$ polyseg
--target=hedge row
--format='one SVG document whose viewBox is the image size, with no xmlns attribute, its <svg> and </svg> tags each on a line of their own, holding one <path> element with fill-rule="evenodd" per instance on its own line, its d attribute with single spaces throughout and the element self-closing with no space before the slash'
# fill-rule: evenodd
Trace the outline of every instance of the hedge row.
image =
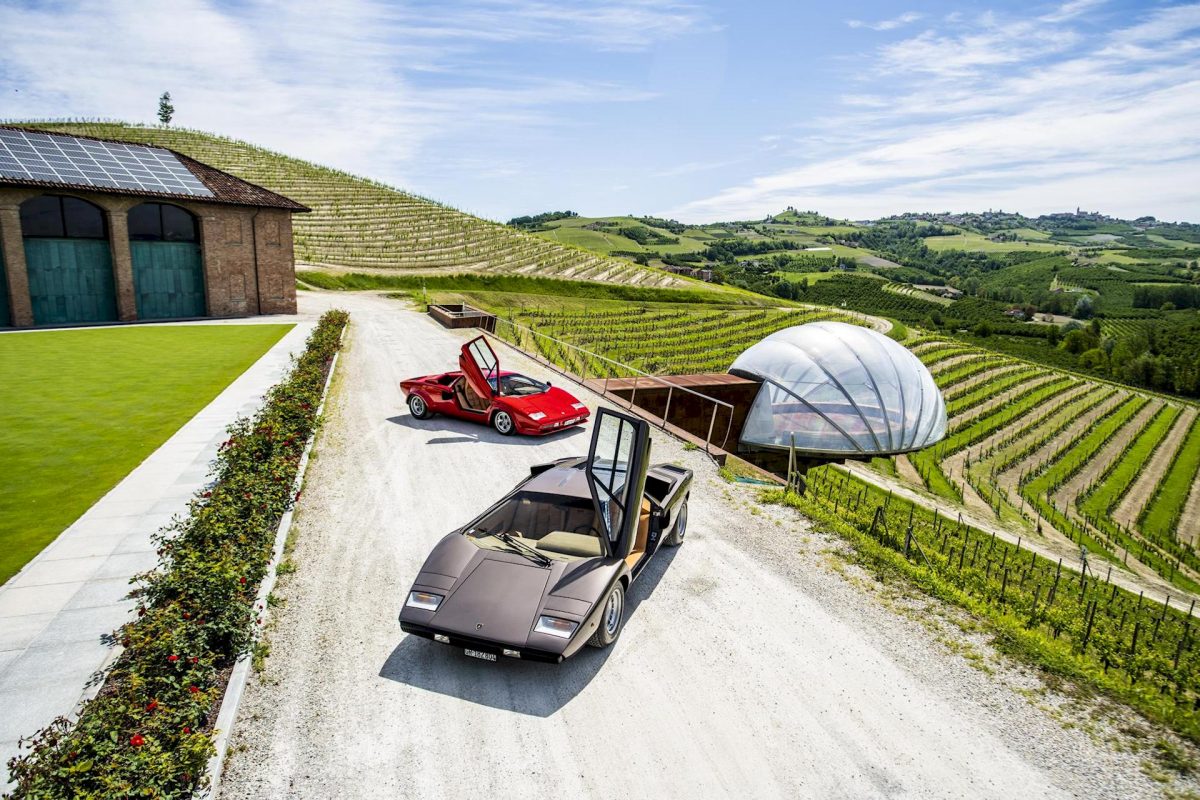
<svg viewBox="0 0 1200 800">
<path fill-rule="evenodd" d="M 260 621 L 255 604 L 257 588 L 267 572 L 280 519 L 297 498 L 291 495 L 302 452 L 318 424 L 317 407 L 348 316 L 343 310 L 324 313 L 288 376 L 270 390 L 258 415 L 232 423 L 214 464 L 213 482 L 190 501 L 189 514 L 156 533 L 159 561 L 155 569 L 134 579 L 138 615 L 113 634 L 124 650 L 114 662 L 98 695 L 84 705 L 75 723 L 62 716 L 22 745 L 30 750 L 9 761 L 16 798 L 189 797 L 207 781 L 206 764 L 215 751 L 212 726 L 232 665 L 252 647 Z"/>
</svg>

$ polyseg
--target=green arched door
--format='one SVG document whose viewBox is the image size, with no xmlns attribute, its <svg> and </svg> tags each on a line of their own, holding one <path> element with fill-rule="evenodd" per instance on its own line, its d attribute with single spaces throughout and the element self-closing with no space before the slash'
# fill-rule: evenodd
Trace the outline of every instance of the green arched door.
<svg viewBox="0 0 1200 800">
<path fill-rule="evenodd" d="M 31 304 L 35 325 L 114 321 L 118 318 L 111 256 L 103 214 L 99 208 L 81 199 L 67 196 L 45 195 L 26 200 L 21 206 L 22 229 Z"/>
<path fill-rule="evenodd" d="M 145 203 L 130 210 L 128 218 L 133 277 L 136 295 L 138 319 L 162 319 L 205 316 L 203 261 L 194 217 L 182 208 L 167 204 Z"/>
</svg>

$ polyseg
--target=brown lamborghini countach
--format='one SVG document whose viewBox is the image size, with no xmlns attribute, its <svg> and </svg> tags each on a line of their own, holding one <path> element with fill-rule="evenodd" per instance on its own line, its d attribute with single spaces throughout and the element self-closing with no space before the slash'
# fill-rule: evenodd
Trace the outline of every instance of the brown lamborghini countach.
<svg viewBox="0 0 1200 800">
<path fill-rule="evenodd" d="M 408 593 L 399 617 L 403 631 L 463 649 L 466 655 L 494 662 L 499 657 L 558 662 L 576 653 L 585 643 L 604 648 L 617 640 L 625 620 L 625 594 L 662 544 L 681 545 L 687 528 L 687 504 L 693 472 L 667 463 L 648 468 L 649 426 L 645 421 L 602 408 L 596 417 L 587 458 L 574 457 L 531 468 L 531 475 L 475 520 L 443 538 L 427 558 Z"/>
</svg>

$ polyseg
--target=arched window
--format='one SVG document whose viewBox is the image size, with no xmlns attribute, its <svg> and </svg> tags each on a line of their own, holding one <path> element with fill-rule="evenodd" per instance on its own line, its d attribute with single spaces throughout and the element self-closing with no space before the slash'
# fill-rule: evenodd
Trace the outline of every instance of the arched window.
<svg viewBox="0 0 1200 800">
<path fill-rule="evenodd" d="M 20 205 L 20 214 L 23 237 L 31 238 L 107 239 L 105 219 L 102 210 L 90 202 L 72 196 L 42 195 L 28 200 Z"/>
<path fill-rule="evenodd" d="M 184 209 L 173 205 L 152 202 L 142 204 L 131 209 L 128 213 L 128 223 L 129 239 L 136 241 L 197 242 L 197 228 L 194 216 Z"/>
</svg>

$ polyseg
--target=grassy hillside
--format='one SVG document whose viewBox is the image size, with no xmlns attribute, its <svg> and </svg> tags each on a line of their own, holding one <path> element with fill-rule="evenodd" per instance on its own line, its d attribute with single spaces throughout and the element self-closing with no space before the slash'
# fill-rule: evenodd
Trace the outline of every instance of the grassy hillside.
<svg viewBox="0 0 1200 800">
<path fill-rule="evenodd" d="M 437 271 L 447 270 L 540 275 L 659 287 L 701 285 L 677 276 L 580 249 L 568 247 L 468 215 L 438 203 L 368 180 L 226 138 L 188 130 L 103 123 L 37 124 L 39 128 L 169 147 L 301 202 L 312 209 L 314 213 L 296 215 L 294 232 L 297 261 L 339 267 Z"/>
<path fill-rule="evenodd" d="M 946 398 L 951 425 L 945 442 L 909 457 L 926 489 L 1037 537 L 1066 538 L 1113 562 L 1139 565 L 1186 589 L 1200 592 L 1200 558 L 1193 547 L 1200 532 L 1200 465 L 1188 455 L 1200 406 L 1174 398 L 1140 392 L 1036 365 L 942 337 L 924 337 L 911 346 L 930 368 Z"/>
</svg>

